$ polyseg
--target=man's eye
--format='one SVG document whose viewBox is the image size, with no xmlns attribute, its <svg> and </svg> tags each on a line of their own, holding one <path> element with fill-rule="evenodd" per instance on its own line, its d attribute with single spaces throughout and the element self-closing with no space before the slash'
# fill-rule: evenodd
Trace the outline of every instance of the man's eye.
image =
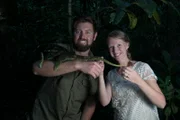
<svg viewBox="0 0 180 120">
<path fill-rule="evenodd" d="M 87 31 L 86 34 L 92 34 L 92 31 Z"/>
<path fill-rule="evenodd" d="M 73 33 L 78 34 L 81 32 L 78 30 L 77 30 Z"/>
<path fill-rule="evenodd" d="M 113 46 L 110 46 L 109 49 L 113 49 Z"/>
</svg>

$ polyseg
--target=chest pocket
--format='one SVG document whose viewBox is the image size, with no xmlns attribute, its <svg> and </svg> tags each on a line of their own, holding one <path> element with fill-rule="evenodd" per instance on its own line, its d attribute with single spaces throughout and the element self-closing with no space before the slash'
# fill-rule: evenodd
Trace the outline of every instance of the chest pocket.
<svg viewBox="0 0 180 120">
<path fill-rule="evenodd" d="M 72 92 L 74 101 L 77 101 L 82 102 L 86 99 L 90 92 L 91 88 L 91 83 L 89 78 L 88 75 L 86 75 L 82 73 L 78 73 L 78 74 L 74 80 L 74 83 L 72 88 Z"/>
</svg>

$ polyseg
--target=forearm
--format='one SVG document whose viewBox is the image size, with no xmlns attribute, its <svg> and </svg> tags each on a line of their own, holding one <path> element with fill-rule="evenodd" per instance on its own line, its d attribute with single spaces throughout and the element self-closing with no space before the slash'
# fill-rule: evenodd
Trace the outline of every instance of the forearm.
<svg viewBox="0 0 180 120">
<path fill-rule="evenodd" d="M 49 77 L 57 76 L 72 72 L 77 70 L 76 63 L 76 61 L 71 61 L 63 63 L 62 63 L 58 66 L 56 70 L 54 68 L 54 63 L 51 61 L 44 61 L 42 66 L 40 69 L 38 66 L 38 62 L 34 63 L 33 66 L 33 71 L 35 75 L 37 75 Z"/>
<path fill-rule="evenodd" d="M 104 77 L 102 76 L 100 76 L 99 79 L 99 97 L 100 103 L 104 106 L 108 105 L 109 104 L 111 99 L 111 95 L 109 94 L 107 93 L 109 93 L 107 89 L 104 81 Z"/>
<path fill-rule="evenodd" d="M 165 107 L 166 103 L 165 98 L 163 94 L 160 90 L 158 86 L 155 84 L 153 85 L 157 86 L 153 88 L 153 86 L 149 85 L 150 84 L 144 81 L 143 81 L 139 84 L 138 84 L 140 88 L 145 94 L 153 104 L 154 104 L 158 107 L 162 109 Z"/>
<path fill-rule="evenodd" d="M 94 113 L 96 107 L 96 103 L 94 97 L 95 96 L 90 96 L 92 97 L 89 97 L 85 104 L 81 118 L 81 120 L 91 120 L 92 117 Z"/>
</svg>

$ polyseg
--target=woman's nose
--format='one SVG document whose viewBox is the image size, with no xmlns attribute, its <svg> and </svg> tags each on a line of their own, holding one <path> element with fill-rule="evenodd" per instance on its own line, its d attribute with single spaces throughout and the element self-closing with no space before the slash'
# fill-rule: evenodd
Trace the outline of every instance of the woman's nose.
<svg viewBox="0 0 180 120">
<path fill-rule="evenodd" d="M 113 50 L 114 53 L 117 53 L 118 52 L 118 48 L 116 47 L 114 47 Z"/>
</svg>

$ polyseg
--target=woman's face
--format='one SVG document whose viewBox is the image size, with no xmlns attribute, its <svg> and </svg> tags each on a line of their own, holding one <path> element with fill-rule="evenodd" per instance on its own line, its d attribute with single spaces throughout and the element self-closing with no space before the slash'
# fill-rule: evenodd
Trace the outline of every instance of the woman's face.
<svg viewBox="0 0 180 120">
<path fill-rule="evenodd" d="M 119 61 L 119 60 L 124 58 L 127 57 L 127 50 L 129 47 L 129 43 L 124 41 L 124 40 L 117 38 L 109 37 L 108 40 L 108 46 L 111 57 L 112 57 L 116 60 Z"/>
</svg>

